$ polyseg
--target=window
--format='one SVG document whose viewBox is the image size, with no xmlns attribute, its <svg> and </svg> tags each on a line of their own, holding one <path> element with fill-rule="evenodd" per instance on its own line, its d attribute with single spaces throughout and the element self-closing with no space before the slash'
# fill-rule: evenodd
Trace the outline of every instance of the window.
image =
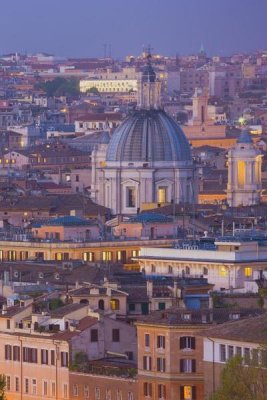
<svg viewBox="0 0 267 400">
<path fill-rule="evenodd" d="M 112 341 L 115 342 L 120 342 L 120 330 L 118 329 L 112 329 Z"/>
<path fill-rule="evenodd" d="M 101 393 L 100 392 L 100 388 L 96 387 L 95 390 L 95 400 L 100 400 Z"/>
<path fill-rule="evenodd" d="M 196 400 L 196 388 L 195 386 L 191 386 L 185 385 L 187 386 L 181 386 L 180 389 L 180 396 L 181 400 Z"/>
<path fill-rule="evenodd" d="M 156 268 L 155 265 L 152 264 L 151 267 L 151 273 L 155 273 L 156 272 Z"/>
<path fill-rule="evenodd" d="M 51 365 L 55 365 L 55 351 L 53 350 L 51 350 Z"/>
<path fill-rule="evenodd" d="M 245 364 L 248 364 L 250 361 L 250 349 L 248 348 L 244 348 L 244 360 Z"/>
<path fill-rule="evenodd" d="M 24 383 L 24 391 L 27 395 L 29 392 L 29 379 L 27 378 L 25 378 Z"/>
<path fill-rule="evenodd" d="M 63 385 L 63 396 L 66 400 L 68 397 L 68 385 L 69 384 L 65 383 Z"/>
<path fill-rule="evenodd" d="M 47 381 L 43 381 L 43 394 L 44 396 L 48 396 L 48 382 Z"/>
<path fill-rule="evenodd" d="M 184 337 L 180 337 L 180 349 L 195 349 L 195 337 L 187 336 L 182 336 Z"/>
<path fill-rule="evenodd" d="M 32 394 L 35 395 L 37 394 L 37 383 L 36 379 L 32 379 Z"/>
<path fill-rule="evenodd" d="M 137 207 L 136 206 L 136 188 L 134 187 L 126 187 L 126 207 L 131 208 Z"/>
<path fill-rule="evenodd" d="M 11 377 L 9 376 L 5 376 L 6 382 L 6 390 L 9 391 L 11 390 Z"/>
<path fill-rule="evenodd" d="M 250 278 L 248 277 L 252 277 L 252 268 L 251 267 L 247 267 L 244 269 L 244 273 L 245 277 Z"/>
<path fill-rule="evenodd" d="M 20 347 L 18 346 L 13 346 L 13 361 L 20 361 Z"/>
<path fill-rule="evenodd" d="M 98 342 L 98 329 L 91 329 L 91 342 Z"/>
<path fill-rule="evenodd" d="M 157 337 L 157 348 L 165 349 L 165 336 L 160 335 L 158 336 Z"/>
<path fill-rule="evenodd" d="M 226 277 L 227 275 L 227 271 L 226 267 L 222 266 L 220 269 L 219 273 L 220 277 Z"/>
<path fill-rule="evenodd" d="M 158 187 L 158 203 L 166 203 L 167 201 L 167 187 Z"/>
<path fill-rule="evenodd" d="M 144 385 L 144 396 L 147 397 L 151 397 L 152 395 L 152 383 L 149 383 L 145 382 Z"/>
<path fill-rule="evenodd" d="M 89 398 L 89 386 L 88 385 L 84 385 L 84 398 L 87 398 L 85 399 Z"/>
<path fill-rule="evenodd" d="M 7 322 L 7 329 L 10 329 L 10 319 L 7 319 L 6 324 Z"/>
<path fill-rule="evenodd" d="M 220 360 L 221 362 L 225 362 L 226 360 L 226 346 L 221 344 L 220 347 Z"/>
<path fill-rule="evenodd" d="M 128 392 L 127 400 L 134 400 L 134 397 L 132 392 Z"/>
<path fill-rule="evenodd" d="M 111 400 L 111 390 L 110 389 L 106 389 L 106 393 L 105 400 Z"/>
<path fill-rule="evenodd" d="M 61 366 L 64 367 L 68 367 L 68 352 L 61 352 Z"/>
<path fill-rule="evenodd" d="M 165 358 L 161 357 L 158 357 L 157 360 L 157 371 L 161 372 L 165 372 L 166 368 L 166 362 Z"/>
<path fill-rule="evenodd" d="M 237 356 L 242 357 L 242 348 L 240 347 L 236 347 L 236 355 L 239 355 Z"/>
<path fill-rule="evenodd" d="M 56 384 L 53 380 L 53 382 L 51 382 L 51 393 L 52 397 L 55 397 L 56 395 Z"/>
<path fill-rule="evenodd" d="M 41 350 L 41 364 L 45 364 L 48 365 L 48 350 L 42 349 Z"/>
<path fill-rule="evenodd" d="M 133 312 L 134 310 L 135 312 L 135 304 L 134 303 L 130 303 L 129 306 L 129 311 Z"/>
<path fill-rule="evenodd" d="M 234 355 L 234 347 L 232 346 L 228 346 L 228 357 L 229 359 L 233 357 Z"/>
<path fill-rule="evenodd" d="M 33 348 L 23 347 L 23 361 L 26 362 L 32 363 L 36 363 L 38 362 L 37 353 L 37 349 Z"/>
<path fill-rule="evenodd" d="M 111 251 L 103 251 L 102 254 L 102 260 L 105 261 L 111 261 L 112 259 L 112 255 Z"/>
<path fill-rule="evenodd" d="M 192 359 L 181 359 L 180 362 L 180 372 L 185 373 L 191 373 L 196 372 L 196 360 Z"/>
<path fill-rule="evenodd" d="M 117 388 L 116 395 L 116 400 L 122 400 L 122 391 L 118 389 Z"/>
<path fill-rule="evenodd" d="M 150 346 L 150 335 L 149 334 L 145 334 L 145 347 L 149 348 Z"/>
<path fill-rule="evenodd" d="M 208 268 L 207 267 L 203 267 L 203 275 L 208 275 Z"/>
<path fill-rule="evenodd" d="M 5 345 L 5 360 L 12 360 L 12 346 L 10 345 Z"/>
<path fill-rule="evenodd" d="M 15 391 L 18 392 L 20 391 L 20 386 L 19 377 L 15 377 Z"/>
<path fill-rule="evenodd" d="M 173 267 L 169 265 L 168 268 L 168 274 L 173 274 Z"/>
<path fill-rule="evenodd" d="M 166 386 L 162 384 L 159 384 L 158 387 L 158 398 L 161 400 L 166 399 Z"/>
<path fill-rule="evenodd" d="M 143 369 L 146 370 L 150 371 L 152 368 L 152 358 L 149 356 L 143 356 Z"/>
<path fill-rule="evenodd" d="M 76 384 L 74 385 L 73 386 L 73 395 L 74 397 L 78 397 L 78 385 Z"/>
<path fill-rule="evenodd" d="M 252 349 L 252 360 L 254 365 L 258 365 L 259 363 L 259 353 L 258 349 Z"/>
<path fill-rule="evenodd" d="M 165 302 L 159 302 L 158 305 L 158 310 L 165 310 L 166 306 Z"/>
<path fill-rule="evenodd" d="M 89 262 L 93 262 L 94 260 L 94 253 L 92 252 L 84 252 L 83 255 L 83 261 Z"/>
<path fill-rule="evenodd" d="M 117 299 L 111 299 L 110 302 L 111 310 L 116 311 L 116 310 L 120 310 L 120 301 Z"/>
</svg>

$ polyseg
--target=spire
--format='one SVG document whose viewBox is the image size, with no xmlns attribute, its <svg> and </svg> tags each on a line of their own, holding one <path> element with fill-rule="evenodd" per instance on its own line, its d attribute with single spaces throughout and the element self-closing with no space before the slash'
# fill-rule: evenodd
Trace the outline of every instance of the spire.
<svg viewBox="0 0 267 400">
<path fill-rule="evenodd" d="M 157 79 L 156 74 L 152 66 L 151 61 L 152 57 L 151 52 L 151 48 L 150 46 L 145 50 L 146 58 L 146 64 L 142 72 L 141 77 L 138 88 L 138 107 L 142 109 L 160 109 L 160 100 L 161 82 Z"/>
</svg>

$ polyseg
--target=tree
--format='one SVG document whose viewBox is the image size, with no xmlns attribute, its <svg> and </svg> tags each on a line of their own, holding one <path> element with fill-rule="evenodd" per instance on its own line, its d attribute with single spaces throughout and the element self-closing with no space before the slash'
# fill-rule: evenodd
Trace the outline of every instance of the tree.
<svg viewBox="0 0 267 400">
<path fill-rule="evenodd" d="M 0 400 L 5 400 L 6 398 L 5 394 L 6 386 L 6 380 L 5 375 L 1 374 L 0 375 Z"/>
<path fill-rule="evenodd" d="M 79 89 L 79 82 L 78 80 L 74 78 L 67 79 L 60 77 L 58 77 L 50 81 L 42 82 L 37 84 L 37 88 L 41 89 L 45 91 L 48 97 L 68 95 L 71 96 L 78 96 L 80 92 Z"/>
<path fill-rule="evenodd" d="M 267 400 L 267 374 L 266 363 L 264 362 L 266 351 L 262 351 L 263 362 L 259 364 L 258 359 L 245 360 L 238 356 L 236 356 L 230 359 L 223 370 L 221 378 L 221 385 L 215 393 L 211 396 L 211 400 Z"/>
</svg>

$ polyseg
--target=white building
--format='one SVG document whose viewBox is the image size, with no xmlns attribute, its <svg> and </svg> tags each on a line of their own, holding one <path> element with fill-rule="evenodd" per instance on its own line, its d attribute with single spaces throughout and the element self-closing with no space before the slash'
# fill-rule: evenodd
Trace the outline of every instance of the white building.
<svg viewBox="0 0 267 400">
<path fill-rule="evenodd" d="M 253 205 L 259 203 L 261 198 L 262 185 L 261 180 L 261 174 L 262 156 L 261 151 L 256 148 L 248 131 L 244 130 L 241 134 L 234 148 L 229 151 L 228 156 L 228 174 L 227 197 L 228 204 L 232 207 Z"/>
<path fill-rule="evenodd" d="M 267 245 L 261 245 L 256 241 L 239 241 L 233 237 L 233 241 L 219 241 L 215 242 L 214 249 L 206 249 L 195 245 L 191 246 L 186 244 L 181 248 L 141 248 L 140 256 L 138 258 L 141 270 L 147 275 L 180 276 L 190 277 L 191 276 L 203 276 L 207 278 L 209 283 L 214 285 L 214 290 L 231 289 L 242 292 L 250 291 L 257 292 L 258 288 L 255 280 L 260 277 L 261 271 L 265 270 L 267 263 Z"/>
</svg>

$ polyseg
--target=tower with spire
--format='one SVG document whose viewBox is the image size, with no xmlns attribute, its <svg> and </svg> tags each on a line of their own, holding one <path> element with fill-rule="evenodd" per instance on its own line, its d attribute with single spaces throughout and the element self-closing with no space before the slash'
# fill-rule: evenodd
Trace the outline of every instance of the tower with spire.
<svg viewBox="0 0 267 400">
<path fill-rule="evenodd" d="M 234 148 L 228 151 L 228 174 L 227 197 L 227 202 L 231 207 L 246 206 L 254 205 L 259 203 L 261 199 L 262 184 L 261 179 L 262 156 L 260 150 L 256 149 L 249 132 L 245 127 L 241 133 Z"/>
<path fill-rule="evenodd" d="M 141 78 L 138 83 L 138 109 L 160 109 L 161 107 L 160 101 L 161 93 L 161 82 L 157 79 L 156 74 L 151 64 L 151 54 L 149 50 L 146 56 L 147 60 L 146 65 L 142 73 Z"/>
</svg>

